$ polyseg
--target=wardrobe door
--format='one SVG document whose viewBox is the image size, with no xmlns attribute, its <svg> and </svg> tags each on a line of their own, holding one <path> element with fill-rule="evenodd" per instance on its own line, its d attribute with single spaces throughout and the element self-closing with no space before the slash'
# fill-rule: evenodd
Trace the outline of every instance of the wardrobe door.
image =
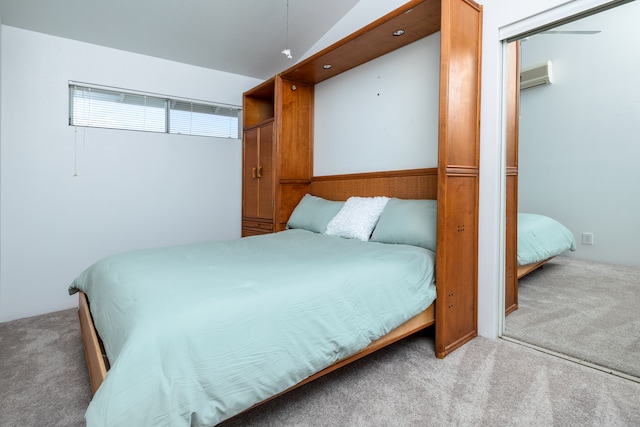
<svg viewBox="0 0 640 427">
<path fill-rule="evenodd" d="M 257 176 L 257 171 L 259 155 L 259 135 L 258 128 L 254 128 L 244 131 L 243 144 L 243 217 L 258 217 L 258 206 L 259 182 Z"/>
<path fill-rule="evenodd" d="M 274 178 L 274 124 L 271 122 L 258 128 L 258 143 L 259 148 L 258 153 L 257 171 L 256 172 L 258 185 L 257 204 L 257 213 L 256 217 L 262 219 L 273 220 L 274 204 L 274 189 L 275 185 Z"/>
<path fill-rule="evenodd" d="M 245 130 L 243 138 L 243 191 L 242 236 L 246 236 L 274 232 L 274 200 L 275 188 L 274 153 L 275 149 L 273 121 Z"/>
</svg>

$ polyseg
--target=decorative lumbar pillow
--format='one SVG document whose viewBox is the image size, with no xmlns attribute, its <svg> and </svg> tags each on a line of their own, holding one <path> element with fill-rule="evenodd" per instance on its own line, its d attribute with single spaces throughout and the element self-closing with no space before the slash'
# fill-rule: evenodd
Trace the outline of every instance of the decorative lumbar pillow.
<svg viewBox="0 0 640 427">
<path fill-rule="evenodd" d="M 437 217 L 437 200 L 412 200 L 392 198 L 390 199 L 380 217 L 371 237 L 372 241 L 397 244 L 406 244 L 423 247 L 435 251 L 436 247 Z"/>
<path fill-rule="evenodd" d="M 366 241 L 370 238 L 372 232 L 389 198 L 381 196 L 368 198 L 360 197 L 352 197 L 348 199 L 340 210 L 328 224 L 325 233 L 329 235 L 333 235 Z"/>
<path fill-rule="evenodd" d="M 345 202 L 339 201 L 332 201 L 308 194 L 306 194 L 297 205 L 290 217 L 287 224 L 287 228 L 303 229 L 318 233 L 324 233 L 329 222 L 341 209 Z"/>
</svg>

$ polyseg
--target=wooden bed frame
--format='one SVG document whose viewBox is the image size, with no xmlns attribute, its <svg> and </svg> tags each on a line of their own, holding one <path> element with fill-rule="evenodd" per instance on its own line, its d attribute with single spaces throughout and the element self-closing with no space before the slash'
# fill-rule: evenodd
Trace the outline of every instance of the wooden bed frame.
<svg viewBox="0 0 640 427">
<path fill-rule="evenodd" d="M 310 189 L 312 194 L 332 200 L 344 200 L 353 195 L 367 197 L 383 195 L 408 199 L 435 199 L 437 192 L 437 168 L 411 170 L 317 177 L 313 178 Z M 79 292 L 79 316 L 83 341 L 92 390 L 94 394 L 106 377 L 108 361 L 100 343 L 100 339 L 92 320 L 88 298 L 85 293 Z M 287 391 L 298 387 L 363 357 L 373 352 L 434 324 L 438 307 L 435 303 L 424 311 L 388 334 L 373 342 L 369 346 L 357 353 L 330 366 L 300 382 Z"/>
<path fill-rule="evenodd" d="M 547 262 L 556 257 L 550 257 L 548 259 L 534 263 L 520 266 L 520 264 L 517 268 L 517 279 L 519 279 L 525 276 L 531 272 L 539 268 L 542 268 Z"/>
</svg>

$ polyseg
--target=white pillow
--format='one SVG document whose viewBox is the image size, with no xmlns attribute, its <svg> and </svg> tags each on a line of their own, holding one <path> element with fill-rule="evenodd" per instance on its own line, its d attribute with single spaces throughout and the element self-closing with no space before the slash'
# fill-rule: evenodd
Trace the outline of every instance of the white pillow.
<svg viewBox="0 0 640 427">
<path fill-rule="evenodd" d="M 358 197 L 350 197 L 332 220 L 328 223 L 325 234 L 366 241 L 368 241 L 375 226 L 383 210 L 389 199 L 388 197 L 381 196 L 368 198 Z"/>
</svg>

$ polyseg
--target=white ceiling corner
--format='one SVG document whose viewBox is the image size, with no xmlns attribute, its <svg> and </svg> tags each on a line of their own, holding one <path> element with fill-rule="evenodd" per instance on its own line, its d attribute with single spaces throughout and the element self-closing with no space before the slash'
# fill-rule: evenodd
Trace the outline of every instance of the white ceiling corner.
<svg viewBox="0 0 640 427">
<path fill-rule="evenodd" d="M 289 43 L 287 47 L 287 0 L 135 0 L 0 0 L 0 17 L 5 25 L 194 65 L 257 78 L 265 79 L 291 66 L 352 8 L 359 0 L 289 0 Z M 291 48 L 294 59 L 290 60 L 280 53 L 284 48 Z"/>
</svg>

